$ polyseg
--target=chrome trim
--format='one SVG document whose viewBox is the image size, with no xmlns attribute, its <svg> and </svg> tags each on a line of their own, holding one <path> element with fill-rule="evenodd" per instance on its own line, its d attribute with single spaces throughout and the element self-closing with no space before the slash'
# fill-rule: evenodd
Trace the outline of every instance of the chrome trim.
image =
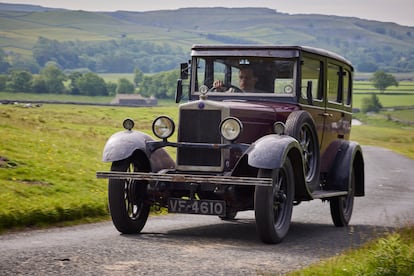
<svg viewBox="0 0 414 276">
<path fill-rule="evenodd" d="M 207 100 L 200 100 L 194 101 L 188 103 L 184 103 L 180 105 L 179 114 L 179 126 L 181 123 L 181 110 L 215 110 L 221 112 L 221 119 L 219 123 L 224 119 L 230 116 L 230 111 L 229 107 L 219 102 Z M 229 151 L 225 151 L 223 146 L 221 149 L 221 155 L 220 166 L 202 166 L 184 165 L 180 165 L 178 161 L 178 150 L 176 159 L 177 169 L 183 171 L 191 171 L 214 172 L 220 172 L 224 170 L 225 164 L 225 160 L 229 160 Z M 180 130 L 178 130 L 177 133 L 178 144 L 184 145 L 194 144 L 187 142 L 181 142 L 179 135 Z M 231 144 L 231 142 L 226 140 L 220 136 L 221 144 Z M 218 123 L 217 128 L 220 128 Z M 199 145 L 203 145 L 200 142 Z M 202 108 L 199 106 L 202 105 Z M 181 128 L 181 126 L 178 127 Z"/>
<path fill-rule="evenodd" d="M 155 181 L 174 182 L 195 183 L 202 184 L 204 183 L 222 185 L 233 185 L 256 186 L 263 186 L 272 187 L 272 178 L 239 177 L 231 176 L 200 175 L 174 174 L 144 173 L 138 172 L 97 172 L 96 174 L 97 178 L 114 179 L 125 179 L 140 180 Z"/>
</svg>

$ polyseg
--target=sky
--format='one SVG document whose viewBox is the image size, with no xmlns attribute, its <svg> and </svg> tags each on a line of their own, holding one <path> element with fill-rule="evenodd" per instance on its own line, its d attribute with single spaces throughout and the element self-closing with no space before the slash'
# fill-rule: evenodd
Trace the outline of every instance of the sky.
<svg viewBox="0 0 414 276">
<path fill-rule="evenodd" d="M 401 25 L 414 27 L 414 0 L 306 0 L 200 0 L 151 0 L 147 1 L 143 0 L 4 0 L 0 0 L 3 3 L 14 3 L 40 5 L 45 7 L 62 8 L 75 10 L 94 11 L 114 11 L 118 10 L 133 11 L 167 10 L 190 7 L 265 7 L 289 14 L 317 14 L 334 15 L 350 17 L 355 17 L 386 22 L 393 22 Z"/>
</svg>

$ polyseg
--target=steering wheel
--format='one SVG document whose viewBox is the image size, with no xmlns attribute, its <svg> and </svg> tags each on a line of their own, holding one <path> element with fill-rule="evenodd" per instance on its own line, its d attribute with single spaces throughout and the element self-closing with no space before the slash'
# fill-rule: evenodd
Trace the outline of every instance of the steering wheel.
<svg viewBox="0 0 414 276">
<path fill-rule="evenodd" d="M 212 92 L 224 92 L 228 91 L 232 89 L 234 91 L 229 91 L 232 92 L 244 92 L 238 87 L 230 84 L 226 84 L 220 87 L 212 87 L 207 91 Z"/>
</svg>

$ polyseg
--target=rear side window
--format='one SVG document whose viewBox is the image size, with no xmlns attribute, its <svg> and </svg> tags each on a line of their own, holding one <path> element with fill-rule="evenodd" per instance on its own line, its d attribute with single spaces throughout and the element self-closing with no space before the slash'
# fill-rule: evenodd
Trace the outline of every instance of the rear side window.
<svg viewBox="0 0 414 276">
<path fill-rule="evenodd" d="M 352 103 L 352 79 L 350 71 L 346 70 L 344 70 L 343 75 L 343 94 L 345 98 L 345 104 L 347 105 L 351 105 Z"/>
<path fill-rule="evenodd" d="M 302 98 L 307 99 L 307 90 L 309 85 L 312 84 L 312 98 L 320 100 L 323 98 L 323 93 L 321 87 L 322 83 L 323 69 L 321 61 L 315 59 L 305 58 L 303 61 L 301 68 L 302 72 L 302 76 L 301 91 Z"/>
<path fill-rule="evenodd" d="M 327 81 L 327 98 L 329 102 L 340 103 L 342 102 L 342 92 L 341 87 L 342 85 L 340 76 L 342 75 L 341 69 L 339 66 L 332 64 L 328 64 Z"/>
</svg>

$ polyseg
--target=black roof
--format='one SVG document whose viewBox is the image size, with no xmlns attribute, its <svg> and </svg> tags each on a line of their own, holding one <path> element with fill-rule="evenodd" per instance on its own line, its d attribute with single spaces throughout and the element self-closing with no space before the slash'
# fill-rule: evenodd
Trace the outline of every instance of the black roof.
<svg viewBox="0 0 414 276">
<path fill-rule="evenodd" d="M 301 52 L 306 52 L 318 55 L 335 59 L 339 61 L 347 64 L 351 67 L 353 67 L 350 61 L 339 55 L 333 52 L 323 49 L 313 47 L 305 46 L 262 45 L 230 45 L 226 44 L 222 45 L 199 45 L 197 44 L 192 46 L 192 56 L 216 55 L 221 56 L 227 56 L 225 55 L 234 56 L 256 56 L 279 57 L 284 57 L 288 58 L 299 57 Z"/>
</svg>

